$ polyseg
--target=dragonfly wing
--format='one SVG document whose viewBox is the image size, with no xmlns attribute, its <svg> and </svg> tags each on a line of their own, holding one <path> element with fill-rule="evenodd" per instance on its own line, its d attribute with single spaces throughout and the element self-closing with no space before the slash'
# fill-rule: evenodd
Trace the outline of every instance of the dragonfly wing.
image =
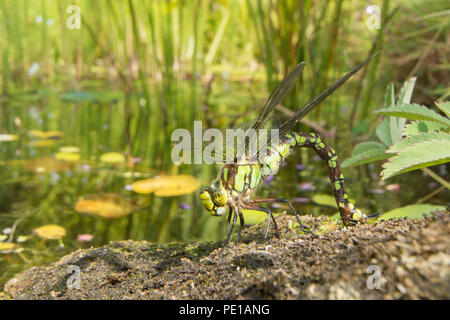
<svg viewBox="0 0 450 320">
<path fill-rule="evenodd" d="M 296 81 L 303 70 L 306 63 L 305 62 L 301 62 L 289 72 L 289 73 L 277 86 L 273 91 L 263 106 L 259 116 L 252 128 L 256 130 L 260 128 L 268 118 L 268 117 L 273 111 L 277 106 L 285 97 L 295 85 Z"/>
<path fill-rule="evenodd" d="M 301 119 L 305 116 L 319 104 L 323 101 L 337 89 L 345 83 L 345 82 L 362 68 L 369 63 L 372 58 L 379 54 L 376 53 L 355 67 L 349 72 L 338 80 L 318 96 L 308 102 L 299 110 L 288 120 L 281 125 L 279 134 L 281 137 L 285 134 Z"/>
</svg>

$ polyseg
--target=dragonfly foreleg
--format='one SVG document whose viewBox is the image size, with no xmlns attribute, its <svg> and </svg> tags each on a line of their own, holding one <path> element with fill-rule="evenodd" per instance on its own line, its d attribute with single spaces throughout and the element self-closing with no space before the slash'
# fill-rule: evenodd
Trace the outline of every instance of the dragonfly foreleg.
<svg viewBox="0 0 450 320">
<path fill-rule="evenodd" d="M 303 225 L 296 211 L 292 205 L 289 200 L 276 198 L 277 199 L 259 199 L 251 200 L 250 203 L 287 203 L 290 208 L 292 212 L 296 218 L 302 231 L 305 233 L 314 234 L 312 231 L 308 230 L 309 228 Z"/>
<path fill-rule="evenodd" d="M 347 225 L 362 222 L 366 219 L 366 216 L 351 203 L 345 190 L 344 179 L 338 158 L 334 149 L 329 146 L 318 136 L 313 133 L 295 133 L 296 146 L 301 147 L 311 147 L 319 156 L 323 160 L 327 163 L 329 176 L 335 197 L 343 223 Z M 291 136 L 290 139 L 295 138 Z"/>
</svg>

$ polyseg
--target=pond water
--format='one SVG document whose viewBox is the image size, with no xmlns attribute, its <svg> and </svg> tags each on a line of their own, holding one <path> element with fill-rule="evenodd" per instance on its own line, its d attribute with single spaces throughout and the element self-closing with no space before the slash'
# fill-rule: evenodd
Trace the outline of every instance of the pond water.
<svg viewBox="0 0 450 320">
<path fill-rule="evenodd" d="M 15 246 L 0 252 L 0 286 L 15 273 L 35 265 L 56 261 L 61 256 L 79 248 L 102 245 L 112 240 L 130 239 L 157 242 L 207 240 L 216 240 L 225 237 L 224 218 L 212 218 L 201 208 L 197 191 L 177 196 L 159 196 L 155 194 L 140 194 L 133 191 L 133 182 L 166 174 L 181 174 L 195 177 L 200 184 L 206 184 L 214 178 L 220 167 L 203 165 L 177 166 L 170 161 L 170 130 L 180 125 L 188 125 L 188 121 L 180 118 L 195 118 L 195 113 L 182 115 L 182 94 L 176 99 L 175 122 L 170 120 L 162 127 L 163 112 L 173 113 L 170 108 L 164 111 L 162 102 L 153 102 L 153 109 L 143 108 L 150 103 L 140 96 L 126 96 L 120 91 L 94 89 L 82 91 L 71 91 L 43 88 L 37 91 L 22 93 L 1 101 L 3 127 L 8 129 L 0 141 L 0 232 L 3 243 L 11 243 Z M 332 196 L 325 165 L 312 151 L 302 150 L 288 158 L 278 175 L 265 181 L 257 193 L 262 197 L 282 197 L 291 199 L 299 214 L 332 215 L 337 212 Z M 408 175 L 408 182 L 415 181 L 423 185 L 423 191 L 412 190 L 402 185 L 403 177 L 381 185 L 377 175 L 379 166 L 369 166 L 367 170 L 351 168 L 344 170 L 349 194 L 367 212 L 384 211 L 399 205 L 413 202 L 414 198 L 431 192 L 437 186 L 418 172 Z M 230 88 L 222 85 L 210 100 L 212 124 L 224 126 L 229 119 L 236 120 L 252 103 L 251 96 L 242 96 L 243 89 L 234 97 L 229 95 Z M 56 225 L 65 229 L 60 235 L 41 236 L 36 229 L 46 225 Z M 340 138 L 335 147 L 339 154 L 349 154 L 350 147 Z M 283 212 L 287 208 L 274 206 L 273 211 Z M 126 118 L 129 113 L 143 115 Z M 148 110 L 157 110 L 152 116 Z"/>
</svg>

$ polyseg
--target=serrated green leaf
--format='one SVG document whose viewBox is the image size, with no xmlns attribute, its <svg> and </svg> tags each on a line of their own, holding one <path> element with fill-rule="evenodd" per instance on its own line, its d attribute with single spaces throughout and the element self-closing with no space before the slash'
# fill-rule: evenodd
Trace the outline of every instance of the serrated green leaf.
<svg viewBox="0 0 450 320">
<path fill-rule="evenodd" d="M 399 208 L 397 208 L 385 213 L 377 219 L 382 220 L 386 220 L 396 218 L 402 218 L 406 217 L 412 219 L 418 219 L 423 218 L 425 214 L 430 214 L 435 211 L 440 210 L 445 210 L 445 207 L 443 206 L 428 204 L 414 204 L 416 205 L 411 205 Z"/>
<path fill-rule="evenodd" d="M 369 142 L 365 142 L 357 144 L 354 148 L 352 152 L 352 156 L 356 156 L 357 155 L 365 152 L 370 150 L 379 149 L 385 150 L 387 148 L 382 144 L 377 142 L 371 141 L 367 141 Z"/>
<path fill-rule="evenodd" d="M 383 165 L 383 169 L 381 173 L 383 181 L 390 177 L 406 172 L 439 164 L 450 162 L 450 141 L 446 140 L 432 140 L 414 144 L 414 145 L 407 148 L 398 153 L 397 156 L 391 158 Z"/>
<path fill-rule="evenodd" d="M 432 121 L 415 121 L 405 125 L 403 132 L 403 135 L 407 136 L 412 135 L 419 134 L 424 132 L 437 131 L 442 129 L 447 128 L 447 126 L 441 123 Z"/>
<path fill-rule="evenodd" d="M 394 85 L 395 84 L 391 83 L 387 86 L 385 94 L 384 105 L 387 108 L 396 106 L 395 105 L 395 90 Z"/>
<path fill-rule="evenodd" d="M 412 77 L 405 81 L 400 91 L 398 99 L 396 105 L 396 107 L 406 104 L 410 103 L 416 79 L 416 77 Z M 391 138 L 393 143 L 394 143 L 400 140 L 402 135 L 403 130 L 406 123 L 406 118 L 398 118 L 390 117 L 391 133 Z"/>
<path fill-rule="evenodd" d="M 449 118 L 450 118 L 450 102 L 448 101 L 444 101 L 446 102 L 435 102 L 436 106 Z"/>
<path fill-rule="evenodd" d="M 415 84 L 416 80 L 416 77 L 411 77 L 403 83 L 403 85 L 400 91 L 399 96 L 397 101 L 397 105 L 408 104 L 410 103 Z"/>
<path fill-rule="evenodd" d="M 390 133 L 389 123 L 388 118 L 385 118 L 378 126 L 376 129 L 376 133 L 381 142 L 383 142 L 385 145 L 390 146 L 392 143 L 392 141 Z"/>
<path fill-rule="evenodd" d="M 438 140 L 441 141 L 446 141 L 450 142 L 450 134 L 442 132 L 430 131 L 431 132 L 422 133 L 414 135 L 409 136 L 401 140 L 386 150 L 387 153 L 398 153 L 403 151 L 410 147 L 415 147 L 416 144 L 425 142 Z"/>
<path fill-rule="evenodd" d="M 403 105 L 393 108 L 389 108 L 381 109 L 374 112 L 377 113 L 389 116 L 401 117 L 406 118 L 412 120 L 423 120 L 436 121 L 441 123 L 447 126 L 450 126 L 450 120 L 427 108 L 427 107 L 416 104 L 407 104 Z"/>
<path fill-rule="evenodd" d="M 386 159 L 391 156 L 390 155 L 385 153 L 385 149 L 374 149 L 367 151 L 351 157 L 342 162 L 342 167 L 348 167 L 355 166 L 363 164 L 377 161 Z"/>
</svg>

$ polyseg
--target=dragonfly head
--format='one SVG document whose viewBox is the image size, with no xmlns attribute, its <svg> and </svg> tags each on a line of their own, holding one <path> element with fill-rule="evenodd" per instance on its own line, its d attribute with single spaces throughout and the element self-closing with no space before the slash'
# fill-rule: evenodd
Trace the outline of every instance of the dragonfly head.
<svg viewBox="0 0 450 320">
<path fill-rule="evenodd" d="M 204 207 L 211 215 L 216 216 L 221 216 L 225 213 L 228 200 L 228 194 L 221 182 L 219 178 L 212 183 L 210 187 L 205 189 L 200 192 L 200 198 Z"/>
</svg>

